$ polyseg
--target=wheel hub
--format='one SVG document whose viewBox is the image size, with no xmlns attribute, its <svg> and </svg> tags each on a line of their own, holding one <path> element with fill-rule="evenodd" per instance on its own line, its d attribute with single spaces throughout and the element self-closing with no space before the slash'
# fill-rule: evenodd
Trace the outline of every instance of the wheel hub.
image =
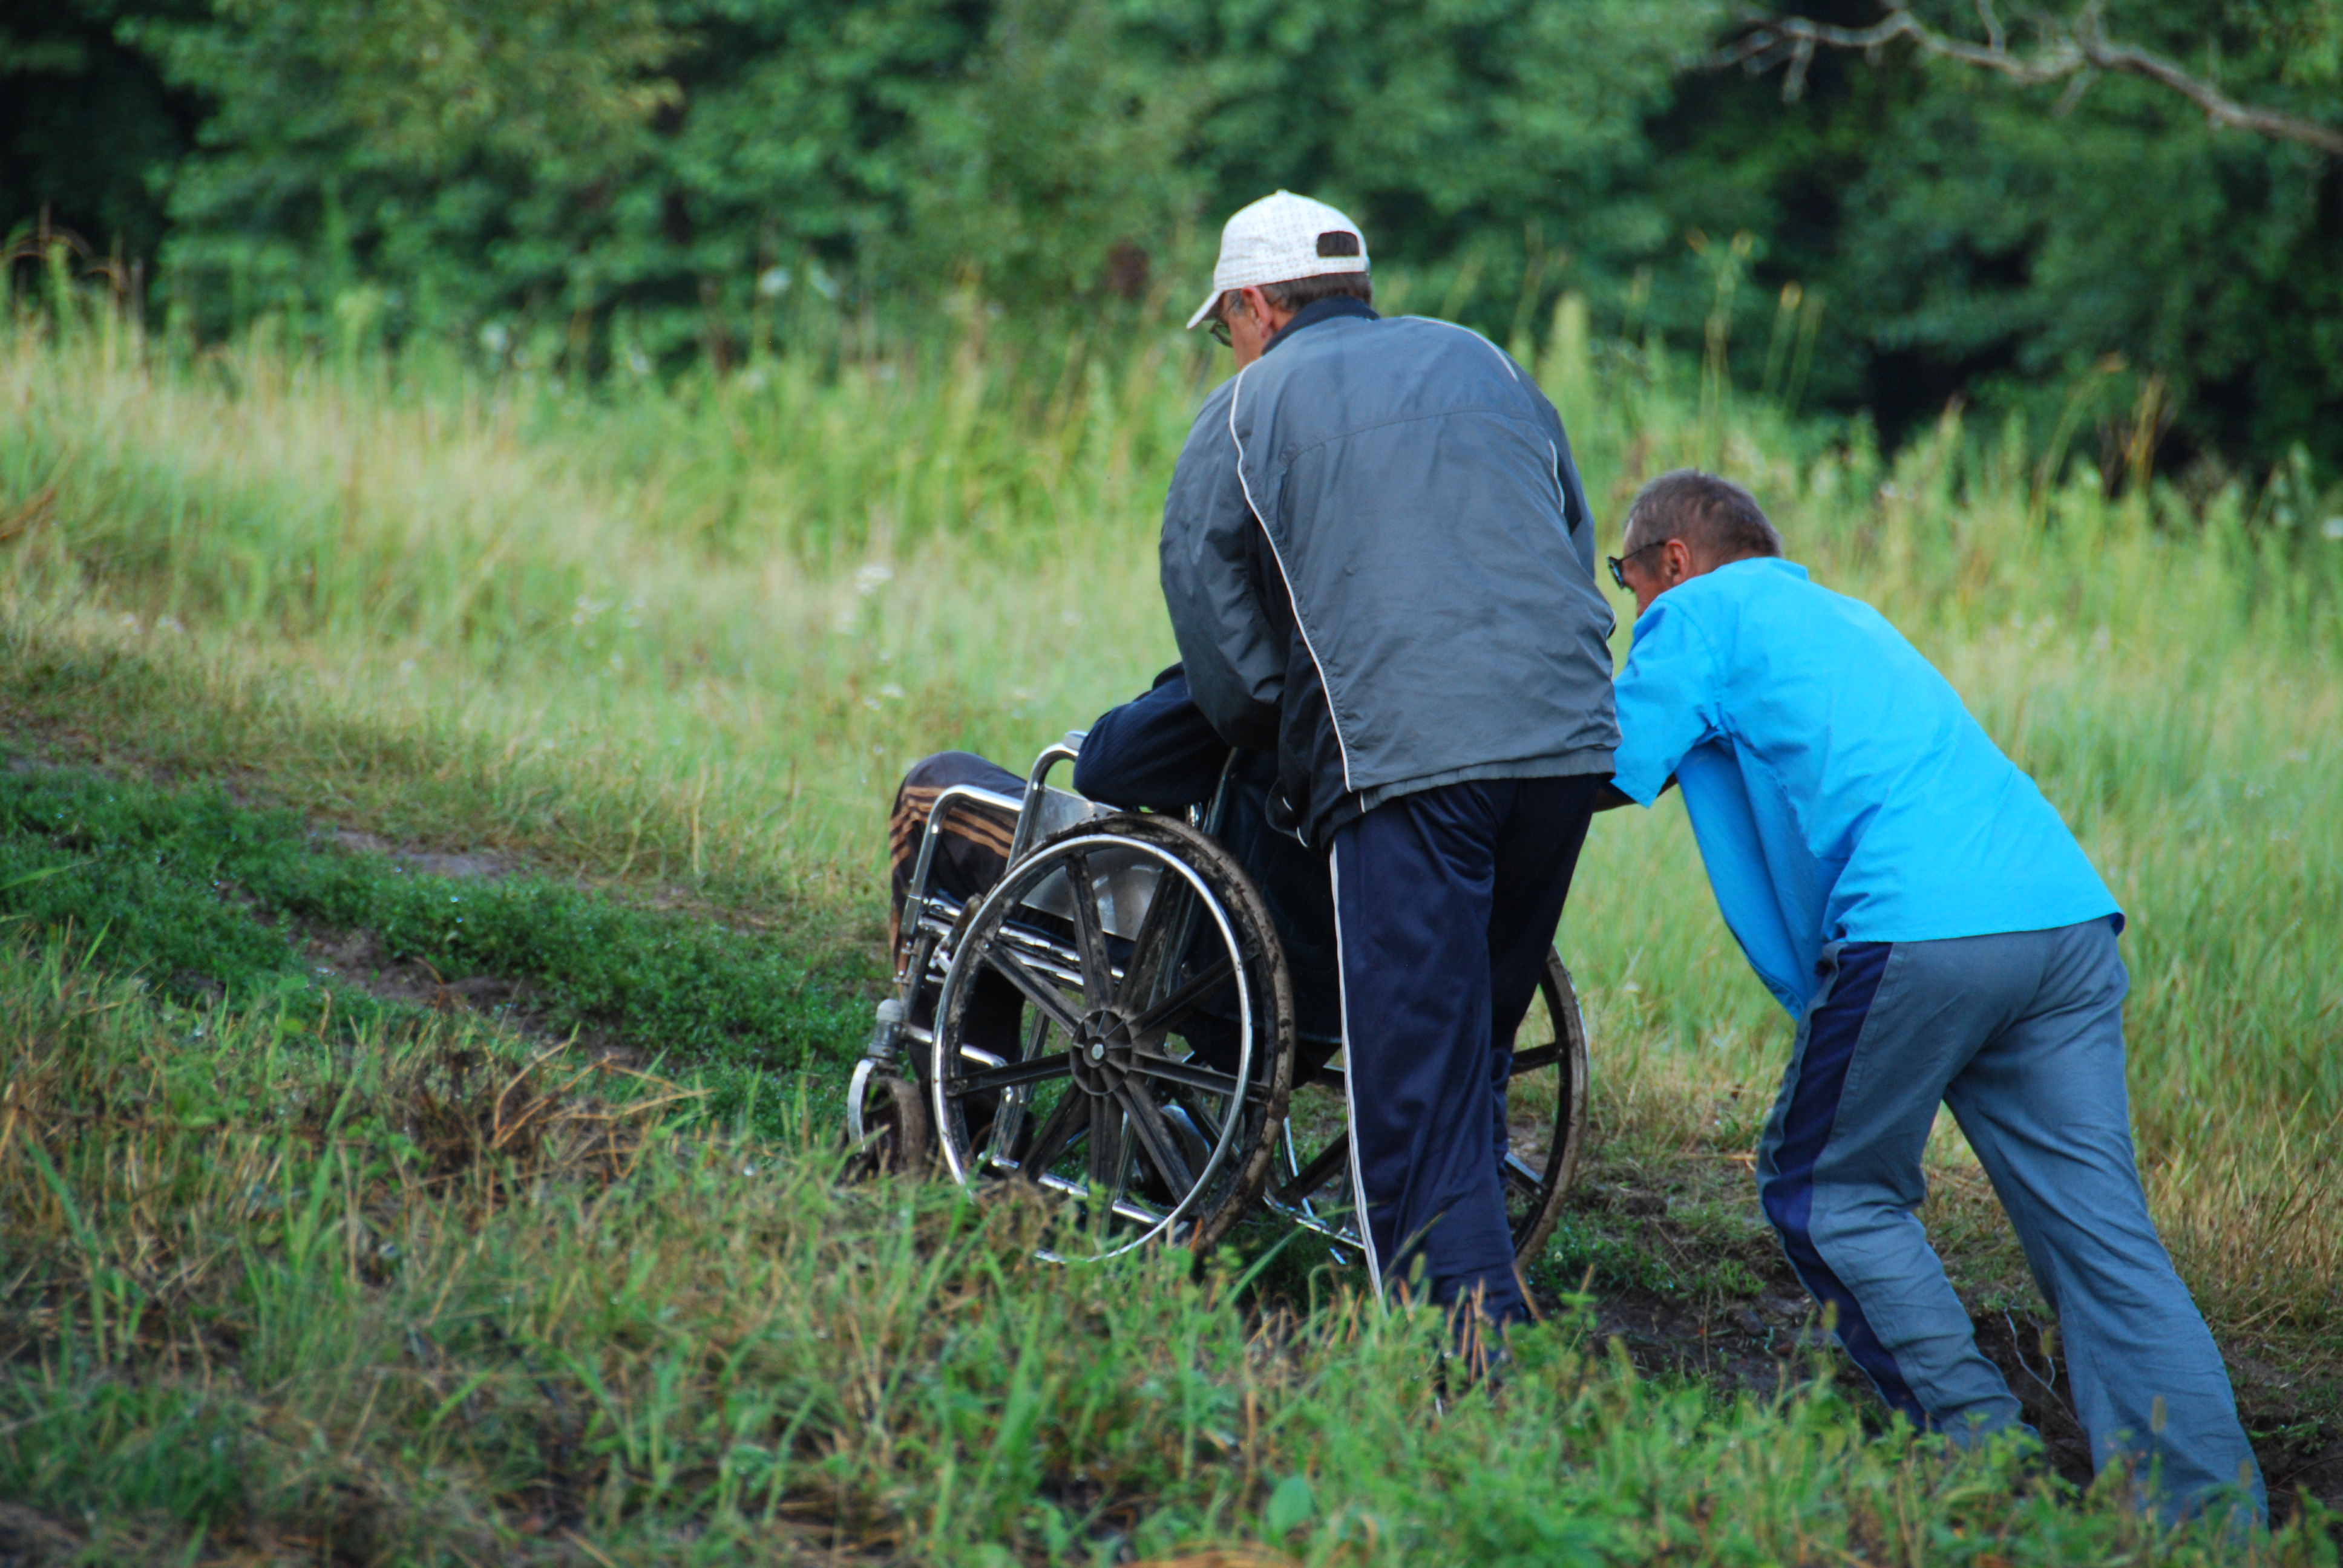
<svg viewBox="0 0 2343 1568">
<path fill-rule="evenodd" d="M 1109 1097 L 1130 1074 L 1132 1049 L 1128 1020 L 1111 1008 L 1101 1008 L 1083 1017 L 1079 1025 L 1071 1054 L 1071 1073 L 1075 1084 L 1089 1095 Z"/>
</svg>

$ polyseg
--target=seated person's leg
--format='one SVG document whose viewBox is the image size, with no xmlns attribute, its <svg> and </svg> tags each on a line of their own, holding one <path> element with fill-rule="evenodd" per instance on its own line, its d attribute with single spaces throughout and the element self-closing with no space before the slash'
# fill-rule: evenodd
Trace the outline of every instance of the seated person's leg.
<svg viewBox="0 0 2343 1568">
<path fill-rule="evenodd" d="M 973 753 L 950 750 L 922 759 L 908 770 L 896 793 L 889 824 L 890 878 L 890 952 L 899 949 L 903 910 L 930 816 L 939 795 L 947 788 L 966 784 L 1017 799 L 1025 782 L 1006 769 Z M 967 810 L 949 813 L 942 826 L 930 873 L 930 889 L 965 900 L 987 891 L 1004 871 L 1013 823 Z"/>
<path fill-rule="evenodd" d="M 990 760 L 965 751 L 946 751 L 915 762 L 898 788 L 890 819 L 890 904 L 889 932 L 890 961 L 900 966 L 906 959 L 901 939 L 904 911 L 930 815 L 941 790 L 956 785 L 970 785 L 1014 799 L 1022 793 L 1024 780 Z M 987 892 L 1004 872 L 1014 821 L 987 813 L 950 810 L 940 825 L 928 879 L 929 891 L 947 893 L 964 903 Z M 969 1041 L 1002 1054 L 1013 1054 L 1022 998 L 1008 980 L 989 971 L 979 975 L 964 1026 Z M 910 1021 L 928 1028 L 934 1021 L 921 1010 Z"/>
<path fill-rule="evenodd" d="M 1264 752 L 1242 756 L 1229 780 L 1230 791 L 1217 839 L 1246 870 L 1266 905 L 1287 960 L 1299 1037 L 1296 1082 L 1322 1067 L 1340 1047 L 1341 1024 L 1332 900 L 1325 856 L 1269 825 L 1267 802 L 1276 781 L 1275 759 Z M 1185 1033 L 1201 1060 L 1222 1071 L 1233 1071 L 1237 1050 L 1232 992 L 1204 1008 L 1208 1015 Z"/>
</svg>

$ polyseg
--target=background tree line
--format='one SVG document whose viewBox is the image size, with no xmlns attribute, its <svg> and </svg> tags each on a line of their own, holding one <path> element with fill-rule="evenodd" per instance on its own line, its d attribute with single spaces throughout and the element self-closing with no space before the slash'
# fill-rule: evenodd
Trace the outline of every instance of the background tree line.
<svg viewBox="0 0 2343 1568">
<path fill-rule="evenodd" d="M 1321 195 L 1354 211 L 1407 307 L 1461 317 L 1507 341 L 1540 337 L 1564 293 L 1584 299 L 1597 338 L 1631 358 L 1654 338 L 1723 357 L 1738 380 L 1815 411 L 1870 410 L 1890 438 L 1958 396 L 2050 428 L 2103 431 L 2110 478 L 2159 445 L 2165 472 L 2343 461 L 2343 159 L 2300 143 L 2210 127 L 2199 106 L 2153 82 L 2110 73 L 2029 85 L 1899 46 L 1796 59 L 1792 102 L 1780 74 L 1717 67 L 1753 17 L 1710 0 L 0 0 L 0 223 L 22 255 L 39 248 L 41 219 L 115 256 L 152 317 L 213 337 L 269 311 L 317 339 L 449 337 L 476 351 L 597 374 L 699 358 L 720 368 L 821 321 L 892 339 L 978 300 L 1015 320 L 1141 317 L 1200 292 L 1220 216 L 1280 185 Z M 2338 125 L 2343 0 L 2124 0 L 2078 15 L 2253 103 Z M 1998 22 L 1976 0 L 1914 0 L 1926 24 L 1979 37 Z M 1874 0 L 1827 0 L 1805 15 L 1850 27 L 1879 19 Z"/>
</svg>

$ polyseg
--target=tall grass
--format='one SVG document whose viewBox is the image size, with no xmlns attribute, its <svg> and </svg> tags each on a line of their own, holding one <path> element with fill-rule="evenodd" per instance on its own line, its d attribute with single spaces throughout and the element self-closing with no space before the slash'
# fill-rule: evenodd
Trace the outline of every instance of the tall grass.
<svg viewBox="0 0 2343 1568">
<path fill-rule="evenodd" d="M 963 342 L 955 352 L 826 367 L 782 357 L 724 379 L 593 389 L 419 364 L 288 358 L 260 336 L 200 355 L 144 343 L 101 317 L 17 316 L 0 342 L 0 581 L 15 707 L 164 763 L 255 769 L 284 799 L 397 832 L 521 845 L 594 876 L 643 877 L 850 945 L 876 928 L 883 807 L 905 762 L 950 745 L 1021 763 L 1048 739 L 1139 690 L 1174 652 L 1155 586 L 1156 509 L 1195 401 L 1223 367 L 1168 330 L 1121 344 Z M 1991 732 L 2063 809 L 2130 914 L 2132 1089 L 2154 1206 L 2185 1271 L 2221 1325 L 2327 1340 L 2338 1332 L 2343 1093 L 2343 542 L 2274 523 L 2265 496 L 2234 487 L 2195 506 L 2158 485 L 2110 500 L 2087 467 L 2060 478 L 2014 433 L 1970 433 L 1954 417 L 1888 464 L 1862 433 L 1804 428 L 1720 386 L 1699 392 L 1660 347 L 1594 347 L 1565 328 L 1543 365 L 1607 525 L 1642 477 L 1700 459 L 1751 484 L 1817 579 L 1876 603 L 1946 671 Z M 1594 1013 L 1603 1135 L 1712 1156 L 1747 1147 L 1788 1032 L 1717 920 L 1678 807 L 1604 819 L 1590 846 L 1562 939 Z"/>
</svg>

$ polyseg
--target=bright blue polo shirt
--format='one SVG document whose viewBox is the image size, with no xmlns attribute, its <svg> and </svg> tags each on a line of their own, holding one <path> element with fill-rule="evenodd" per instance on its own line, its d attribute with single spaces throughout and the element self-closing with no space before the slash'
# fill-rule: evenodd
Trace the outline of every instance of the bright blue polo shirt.
<svg viewBox="0 0 2343 1568">
<path fill-rule="evenodd" d="M 1803 566 L 1763 558 L 1731 563 L 1662 594 L 1634 624 L 1633 652 L 1615 689 L 1622 742 L 1614 757 L 1614 786 L 1647 807 L 1675 775 L 1722 913 L 1762 980 L 1795 1017 L 1811 999 L 1820 950 L 1827 942 L 1919 940 L 2060 928 L 2121 912 L 2063 820 L 2028 777 L 1998 750 L 1941 675 L 1874 608 L 1812 584 Z"/>
</svg>

